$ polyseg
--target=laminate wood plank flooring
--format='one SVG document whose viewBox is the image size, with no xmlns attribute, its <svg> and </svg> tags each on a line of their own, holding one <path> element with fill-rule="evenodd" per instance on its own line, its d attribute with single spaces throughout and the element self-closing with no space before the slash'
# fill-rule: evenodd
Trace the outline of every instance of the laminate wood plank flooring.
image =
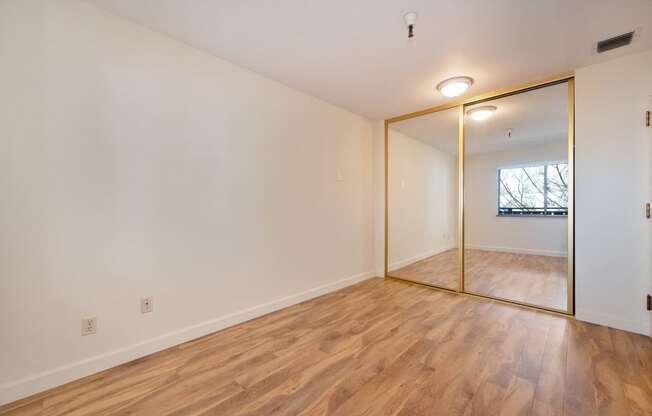
<svg viewBox="0 0 652 416">
<path fill-rule="evenodd" d="M 533 304 L 563 310 L 567 309 L 567 258 L 472 249 L 465 249 L 465 288 L 468 292 Z M 457 290 L 459 283 L 458 249 L 451 249 L 411 264 L 391 272 L 392 276 Z"/>
<path fill-rule="evenodd" d="M 652 339 L 643 336 L 518 307 L 430 289 L 393 280 L 375 278 L 143 358 L 0 408 L 0 415 L 154 415 L 158 416 L 203 415 L 396 415 L 652 415 Z"/>
<path fill-rule="evenodd" d="M 458 249 L 454 248 L 442 252 L 410 264 L 395 270 L 390 270 L 389 274 L 393 277 L 415 281 L 455 290 L 459 288 L 459 266 Z"/>
</svg>

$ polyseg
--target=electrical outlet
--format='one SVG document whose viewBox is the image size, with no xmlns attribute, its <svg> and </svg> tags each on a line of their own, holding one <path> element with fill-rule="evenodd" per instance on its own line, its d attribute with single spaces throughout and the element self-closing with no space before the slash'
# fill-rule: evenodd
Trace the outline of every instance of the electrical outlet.
<svg viewBox="0 0 652 416">
<path fill-rule="evenodd" d="M 141 298 L 141 313 L 149 313 L 153 311 L 153 298 L 151 297 L 147 297 L 145 298 Z"/>
<path fill-rule="evenodd" d="M 84 336 L 95 334 L 97 331 L 97 318 L 95 317 L 91 317 L 89 318 L 83 318 L 81 322 L 81 335 Z"/>
</svg>

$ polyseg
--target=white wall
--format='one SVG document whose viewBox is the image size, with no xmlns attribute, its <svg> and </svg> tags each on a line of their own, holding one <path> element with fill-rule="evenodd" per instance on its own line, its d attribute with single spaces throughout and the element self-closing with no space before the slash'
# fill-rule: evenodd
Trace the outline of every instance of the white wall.
<svg viewBox="0 0 652 416">
<path fill-rule="evenodd" d="M 0 1 L 0 300 L 0 403 L 64 382 L 373 275 L 372 128 L 369 121 L 77 1 Z M 80 337 L 80 318 L 89 316 L 98 316 L 98 334 Z M 138 300 L 145 295 L 154 297 L 154 313 L 141 316 Z"/>
<path fill-rule="evenodd" d="M 389 134 L 389 199 L 389 270 L 405 266 L 416 261 L 456 246 L 457 234 L 457 156 L 448 154 L 399 132 L 390 129 Z"/>
<path fill-rule="evenodd" d="M 651 335 L 650 328 L 650 312 L 645 310 L 645 296 L 650 290 L 650 221 L 644 217 L 644 205 L 650 198 L 650 138 L 644 125 L 644 111 L 649 108 L 652 91 L 652 50 L 576 70 L 576 312 L 579 319 Z"/>
<path fill-rule="evenodd" d="M 465 160 L 465 247 L 470 248 L 525 253 L 542 255 L 567 256 L 567 219 L 562 217 L 497 217 L 498 196 L 497 177 L 497 168 L 535 162 L 543 162 L 568 160 L 567 145 L 563 142 L 556 142 L 551 144 L 524 147 L 501 151 L 468 155 Z"/>
<path fill-rule="evenodd" d="M 372 123 L 373 159 L 372 163 L 373 167 L 373 180 L 374 184 L 373 189 L 374 221 L 374 267 L 376 276 L 384 276 L 385 258 L 385 144 L 384 121 L 376 121 Z"/>
</svg>

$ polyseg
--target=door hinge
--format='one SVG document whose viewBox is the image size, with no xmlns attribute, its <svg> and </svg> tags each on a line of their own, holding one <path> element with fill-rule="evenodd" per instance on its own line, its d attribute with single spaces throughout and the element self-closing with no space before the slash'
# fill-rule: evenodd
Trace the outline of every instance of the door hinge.
<svg viewBox="0 0 652 416">
<path fill-rule="evenodd" d="M 646 127 L 650 127 L 652 124 L 651 115 L 651 111 L 647 110 L 649 111 L 646 111 Z"/>
<path fill-rule="evenodd" d="M 652 311 L 652 295 L 648 294 L 647 297 L 647 309 L 648 311 Z"/>
<path fill-rule="evenodd" d="M 651 216 L 651 206 L 649 202 L 647 203 L 646 204 L 646 218 L 648 218 L 648 220 Z"/>
</svg>

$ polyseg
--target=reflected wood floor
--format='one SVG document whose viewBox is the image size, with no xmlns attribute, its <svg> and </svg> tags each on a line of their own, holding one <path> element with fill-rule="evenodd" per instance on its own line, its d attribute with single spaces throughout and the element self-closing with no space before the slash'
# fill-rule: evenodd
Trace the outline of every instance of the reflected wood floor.
<svg viewBox="0 0 652 416">
<path fill-rule="evenodd" d="M 1 408 L 1 415 L 343 415 L 648 415 L 652 414 L 652 340 L 646 337 L 517 307 L 425 288 L 396 281 L 375 278 L 138 360 Z"/>
<path fill-rule="evenodd" d="M 465 250 L 465 289 L 470 292 L 490 296 L 503 298 L 563 310 L 567 310 L 567 258 L 469 249 Z M 459 284 L 458 249 L 451 249 L 411 264 L 390 273 L 393 276 L 453 289 L 457 289 Z"/>
<path fill-rule="evenodd" d="M 401 278 L 429 284 L 450 289 L 457 290 L 459 286 L 459 267 L 458 248 L 453 248 L 415 262 L 401 268 L 395 270 L 391 270 L 389 274 L 393 277 Z"/>
</svg>

